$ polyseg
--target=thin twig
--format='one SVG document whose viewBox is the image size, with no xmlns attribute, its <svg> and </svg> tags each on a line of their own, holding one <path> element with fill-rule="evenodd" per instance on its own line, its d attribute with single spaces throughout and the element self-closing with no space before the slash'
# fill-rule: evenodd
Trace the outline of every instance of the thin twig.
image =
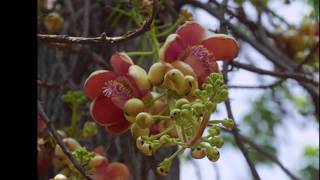
<svg viewBox="0 0 320 180">
<path fill-rule="evenodd" d="M 228 85 L 228 88 L 235 88 L 250 89 L 266 89 L 270 88 L 271 89 L 281 84 L 284 80 L 285 79 L 281 79 L 271 84 L 267 85 L 252 86 L 240 85 Z"/>
<path fill-rule="evenodd" d="M 58 35 L 38 34 L 37 36 L 39 41 L 50 42 L 62 43 L 87 44 L 114 44 L 126 41 L 137 37 L 150 30 L 152 22 L 155 17 L 157 9 L 157 1 L 155 0 L 153 2 L 152 15 L 145 21 L 144 22 L 142 26 L 135 30 L 127 33 L 121 36 L 109 37 L 105 34 L 107 33 L 103 33 L 98 37 L 74 37 L 66 35 Z"/>
<path fill-rule="evenodd" d="M 258 151 L 265 156 L 278 165 L 279 165 L 279 166 L 291 179 L 295 180 L 299 180 L 299 178 L 297 177 L 292 173 L 285 167 L 284 166 L 278 159 L 263 148 L 258 145 L 252 141 L 240 134 L 239 133 L 240 138 L 245 142 Z"/>
<path fill-rule="evenodd" d="M 313 84 L 314 85 L 319 86 L 319 82 L 316 81 L 302 74 L 293 73 L 281 72 L 277 72 L 261 69 L 249 64 L 245 64 L 237 62 L 233 61 L 235 62 L 232 62 L 232 65 L 239 68 L 243 69 L 260 74 L 268 75 L 278 77 L 296 79 L 294 80 L 302 81 Z"/>
<path fill-rule="evenodd" d="M 230 103 L 229 98 L 228 96 L 226 102 L 225 100 L 225 105 L 227 110 L 228 118 L 232 119 L 233 120 L 235 125 L 234 126 L 232 130 L 232 133 L 235 139 L 235 141 L 240 150 L 244 156 L 248 164 L 252 175 L 255 180 L 260 180 L 259 174 L 258 174 L 254 164 L 250 158 L 248 152 L 240 138 L 239 135 L 236 122 L 235 123 L 234 119 Z M 219 8 L 220 9 L 221 9 L 218 15 L 218 16 L 221 21 L 220 29 L 222 33 L 227 33 L 227 29 L 225 24 L 225 20 L 224 16 L 226 9 L 227 0 L 224 0 Z M 227 84 L 228 82 L 228 66 L 229 62 L 223 62 L 223 67 L 222 74 L 223 72 L 224 83 Z"/>
<path fill-rule="evenodd" d="M 73 156 L 69 150 L 63 142 L 53 125 L 52 123 L 44 111 L 44 110 L 40 102 L 38 101 L 37 100 L 38 112 L 39 114 L 46 124 L 47 127 L 50 132 L 55 140 L 59 145 L 64 153 L 69 159 L 77 170 L 87 179 L 90 180 L 94 180 L 91 176 L 86 173 L 84 168 L 83 167 Z"/>
<path fill-rule="evenodd" d="M 248 164 L 252 174 L 255 180 L 260 180 L 260 178 L 255 168 L 254 164 L 250 158 L 248 152 L 240 138 L 239 133 L 237 129 L 237 126 L 234 120 L 233 114 L 231 108 L 230 102 L 228 97 L 226 101 L 225 100 L 225 105 L 227 110 L 228 118 L 232 119 L 234 122 L 234 127 L 231 131 L 235 139 L 235 141 L 245 158 Z M 225 83 L 226 85 L 228 80 L 227 73 L 227 68 L 228 64 L 225 62 L 224 61 L 223 68 L 223 75 Z"/>
<path fill-rule="evenodd" d="M 259 145 L 252 141 L 248 138 L 244 136 L 241 134 L 239 134 L 240 139 L 242 139 L 245 143 L 250 145 L 251 147 L 255 149 L 263 155 L 278 165 L 291 179 L 295 180 L 299 180 L 299 178 L 297 177 L 285 167 L 284 166 L 278 159 Z M 225 132 L 231 133 L 233 132 L 225 128 L 222 128 Z"/>
<path fill-rule="evenodd" d="M 38 79 L 37 81 L 37 85 L 41 86 L 39 87 L 50 88 L 58 88 L 67 83 L 69 79 L 69 77 L 65 79 L 60 82 L 56 83 L 49 83 L 45 81 L 41 80 Z"/>
</svg>

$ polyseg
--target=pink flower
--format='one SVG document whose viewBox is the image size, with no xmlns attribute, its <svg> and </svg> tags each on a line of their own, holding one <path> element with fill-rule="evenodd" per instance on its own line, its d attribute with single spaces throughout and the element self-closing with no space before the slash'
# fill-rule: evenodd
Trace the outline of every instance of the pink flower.
<svg viewBox="0 0 320 180">
<path fill-rule="evenodd" d="M 124 53 L 114 53 L 111 58 L 110 61 L 113 71 L 103 70 L 99 70 L 92 73 L 87 79 L 84 86 L 85 95 L 91 100 L 90 113 L 94 120 L 105 127 L 107 132 L 114 134 L 120 134 L 124 132 L 129 128 L 131 123 L 124 118 L 123 107 L 127 100 L 134 97 L 142 99 L 149 94 L 150 85 L 145 70 L 134 64 L 130 58 Z"/>
<path fill-rule="evenodd" d="M 229 36 L 222 34 L 215 34 L 205 39 L 205 30 L 202 26 L 195 22 L 190 21 L 187 22 L 177 29 L 176 33 L 168 36 L 164 44 L 160 50 L 160 58 L 162 62 L 170 63 L 178 69 L 182 67 L 189 69 L 193 69 L 199 84 L 200 85 L 206 81 L 207 76 L 213 72 L 218 72 L 219 70 L 216 61 L 221 60 L 226 61 L 231 60 L 238 55 L 238 45 L 235 39 Z"/>
</svg>

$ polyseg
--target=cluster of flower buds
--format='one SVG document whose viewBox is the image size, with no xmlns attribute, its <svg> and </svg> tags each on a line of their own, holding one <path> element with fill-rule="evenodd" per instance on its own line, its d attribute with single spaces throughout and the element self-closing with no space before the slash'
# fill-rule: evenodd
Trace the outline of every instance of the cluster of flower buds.
<svg viewBox="0 0 320 180">
<path fill-rule="evenodd" d="M 109 163 L 109 159 L 104 156 L 104 149 L 102 146 L 98 146 L 93 152 L 88 151 L 85 147 L 82 147 L 78 141 L 74 139 L 69 137 L 64 137 L 63 141 L 68 149 L 73 155 L 80 163 L 85 169 L 85 170 L 91 174 L 95 180 L 106 180 L 125 179 L 129 179 L 129 170 L 125 164 L 119 162 L 115 162 Z M 59 145 L 57 144 L 54 151 L 53 161 L 52 161 L 55 168 L 59 169 L 59 173 L 52 180 L 72 180 L 81 179 L 82 176 L 79 173 L 74 167 L 71 162 L 64 153 Z M 60 135 L 63 137 L 60 130 Z"/>
<path fill-rule="evenodd" d="M 219 149 L 223 144 L 223 139 L 217 134 L 220 125 L 231 129 L 233 125 L 233 120 L 222 120 L 210 121 L 210 116 L 216 109 L 217 104 L 225 101 L 228 96 L 227 88 L 224 84 L 223 77 L 219 72 L 217 60 L 230 61 L 238 55 L 238 44 L 233 37 L 222 34 L 215 34 L 205 39 L 205 29 L 196 22 L 190 21 L 178 28 L 175 34 L 169 35 L 159 51 L 160 62 L 153 64 L 147 73 L 138 66 L 134 65 L 132 60 L 124 53 L 115 53 L 110 60 L 113 71 L 100 70 L 92 73 L 86 81 L 84 88 L 86 96 L 92 100 L 90 112 L 94 120 L 105 126 L 108 133 L 120 134 L 130 128 L 132 135 L 136 140 L 136 147 L 147 156 L 151 156 L 160 148 L 180 145 L 180 149 L 158 165 L 157 172 L 162 175 L 166 175 L 169 171 L 173 159 L 187 148 L 191 148 L 191 156 L 198 159 L 206 156 L 212 161 L 216 161 L 219 157 Z M 208 124 L 212 124 L 216 130 L 215 134 L 202 139 L 203 133 Z"/>
<path fill-rule="evenodd" d="M 135 119 L 131 118 L 133 124 L 131 128 L 132 133 L 136 140 L 136 146 L 141 152 L 147 156 L 151 156 L 160 148 L 164 148 L 177 145 L 182 146 L 179 150 L 168 158 L 165 158 L 163 162 L 161 162 L 157 168 L 157 172 L 162 175 L 166 175 L 169 171 L 171 165 L 171 161 L 180 153 L 189 147 L 191 150 L 191 156 L 196 159 L 200 159 L 206 157 L 211 161 L 216 162 L 219 158 L 219 153 L 218 148 L 221 148 L 224 143 L 224 139 L 220 136 L 220 127 L 222 126 L 229 129 L 232 129 L 234 124 L 231 119 L 217 120 L 209 120 L 211 113 L 215 111 L 217 104 L 226 100 L 228 93 L 226 85 L 223 82 L 223 76 L 219 73 L 212 73 L 208 78 L 206 83 L 202 84 L 202 89 L 195 89 L 193 97 L 180 97 L 177 92 L 169 93 L 167 95 L 167 102 L 170 98 L 170 95 L 177 98 L 168 104 L 169 110 L 160 115 L 159 114 L 153 115 L 147 112 L 134 112 L 136 114 Z M 160 121 L 166 122 L 171 121 L 171 126 L 161 129 L 160 133 L 149 135 L 149 128 Z M 133 112 L 131 108 L 140 110 L 144 109 L 139 106 L 141 102 L 136 99 L 131 99 L 126 102 L 127 112 Z M 203 130 L 207 125 L 211 125 L 208 131 L 209 135 L 205 137 L 202 137 Z M 176 136 L 172 136 L 169 132 L 176 131 Z M 205 120 L 206 124 L 202 125 Z"/>
</svg>

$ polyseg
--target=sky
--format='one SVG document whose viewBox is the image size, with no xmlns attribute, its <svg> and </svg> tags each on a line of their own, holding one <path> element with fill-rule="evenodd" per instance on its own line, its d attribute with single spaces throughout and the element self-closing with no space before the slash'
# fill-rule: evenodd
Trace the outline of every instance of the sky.
<svg viewBox="0 0 320 180">
<path fill-rule="evenodd" d="M 302 124 L 304 119 L 298 113 L 293 111 L 290 117 L 285 117 L 284 122 L 275 128 L 277 140 L 277 149 L 280 162 L 292 172 L 295 174 L 302 168 L 301 163 L 297 163 L 297 159 L 301 159 L 305 145 L 312 145 L 319 146 L 318 124 L 314 122 Z M 237 149 L 225 145 L 221 148 L 220 155 L 220 159 L 215 163 L 210 162 L 207 158 L 193 161 L 199 166 L 202 180 L 215 180 L 217 174 L 216 168 L 219 168 L 219 175 L 221 180 L 245 180 L 250 179 L 251 175 L 249 168 L 241 152 Z M 239 122 L 246 113 L 250 112 L 252 102 L 262 94 L 263 90 L 230 89 L 229 94 L 234 115 L 236 117 L 235 121 Z M 290 5 L 285 6 L 278 0 L 272 0 L 268 6 L 272 9 L 276 9 L 276 13 L 284 18 L 293 25 L 297 25 L 301 22 L 303 15 L 310 11 L 311 7 L 301 0 L 292 1 Z M 229 74 L 230 84 L 237 85 L 253 85 L 268 84 L 274 82 L 274 78 L 267 76 L 258 79 L 256 75 L 244 70 L 240 70 Z M 276 179 L 279 180 L 289 180 L 289 177 L 275 164 L 270 165 L 261 165 L 257 166 L 257 170 L 262 180 Z M 239 47 L 247 50 L 241 53 L 236 60 L 240 62 L 247 63 L 244 57 L 248 56 L 257 61 L 255 65 L 264 69 L 272 69 L 273 65 L 269 62 L 249 45 L 243 45 L 246 47 Z M 201 10 L 197 10 L 193 11 L 188 5 L 184 7 L 193 12 L 194 18 L 196 20 L 206 28 L 215 29 L 219 28 L 219 22 L 205 11 Z M 180 180 L 198 180 L 194 166 L 189 162 L 181 159 Z M 223 104 L 218 107 L 219 113 L 214 115 L 216 119 L 228 117 Z M 254 17 L 256 13 L 253 7 L 249 4 L 245 4 L 246 13 Z M 304 93 L 298 86 L 292 90 L 296 93 Z M 289 103 L 287 108 L 290 109 Z"/>
</svg>

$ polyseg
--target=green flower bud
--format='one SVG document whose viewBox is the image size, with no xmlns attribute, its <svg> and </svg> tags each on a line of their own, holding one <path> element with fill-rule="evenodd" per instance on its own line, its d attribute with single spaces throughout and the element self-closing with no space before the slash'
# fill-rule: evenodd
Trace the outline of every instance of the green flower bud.
<svg viewBox="0 0 320 180">
<path fill-rule="evenodd" d="M 190 103 L 189 102 L 186 98 L 182 98 L 178 100 L 177 100 L 175 105 L 177 108 L 181 108 L 182 105 Z"/>
<path fill-rule="evenodd" d="M 194 93 L 194 94 L 196 97 L 200 97 L 201 95 L 201 90 L 200 89 L 196 89 Z"/>
<path fill-rule="evenodd" d="M 151 126 L 152 122 L 152 117 L 149 113 L 145 112 L 143 112 L 139 113 L 136 117 L 136 123 L 139 127 L 143 129 L 145 128 L 149 128 Z"/>
<path fill-rule="evenodd" d="M 141 136 L 137 138 L 136 141 L 136 145 L 139 150 L 142 150 L 143 145 L 145 144 L 145 140 L 143 140 Z"/>
<path fill-rule="evenodd" d="M 205 106 L 207 110 L 211 110 L 214 111 L 216 107 L 216 104 L 215 104 L 211 102 L 207 102 L 206 101 Z"/>
<path fill-rule="evenodd" d="M 166 135 L 162 135 L 159 140 L 162 145 L 164 146 L 170 143 L 171 139 L 169 135 L 165 134 Z"/>
<path fill-rule="evenodd" d="M 215 98 L 217 102 L 222 102 L 226 100 L 228 96 L 228 91 L 225 89 L 224 89 L 221 91 L 220 92 Z"/>
<path fill-rule="evenodd" d="M 191 105 L 189 104 L 185 104 L 181 106 L 181 109 L 185 109 L 190 110 L 191 109 Z"/>
<path fill-rule="evenodd" d="M 182 109 L 181 111 L 181 115 L 182 117 L 190 119 L 192 116 L 192 111 L 186 109 Z"/>
<path fill-rule="evenodd" d="M 98 130 L 97 128 L 97 124 L 94 122 L 90 122 L 89 121 L 85 122 L 85 123 L 82 130 L 82 134 L 84 138 L 89 138 L 97 134 Z"/>
<path fill-rule="evenodd" d="M 218 88 L 223 85 L 223 81 L 221 79 L 217 79 L 214 83 L 213 86 L 215 89 Z"/>
<path fill-rule="evenodd" d="M 229 129 L 232 129 L 234 126 L 234 121 L 231 119 L 226 119 L 222 122 L 223 126 L 224 126 Z"/>
<path fill-rule="evenodd" d="M 172 111 L 171 109 L 170 116 L 172 119 L 176 119 L 180 116 L 181 112 L 180 109 L 173 109 Z"/>
<path fill-rule="evenodd" d="M 135 122 L 131 127 L 131 133 L 134 138 L 138 138 L 140 136 L 149 136 L 150 131 L 149 128 L 147 128 L 143 129 L 139 127 Z"/>
<path fill-rule="evenodd" d="M 147 156 L 152 156 L 152 152 L 153 153 L 151 144 L 147 143 L 145 143 L 142 145 L 142 149 L 141 149 L 143 153 Z"/>
<path fill-rule="evenodd" d="M 199 147 L 192 148 L 191 151 L 191 156 L 196 159 L 200 159 L 204 158 L 207 154 L 207 149 L 203 147 L 197 146 Z"/>
<path fill-rule="evenodd" d="M 217 148 L 215 147 L 207 147 L 207 157 L 210 161 L 215 162 L 219 159 L 220 155 L 220 154 Z"/>
<path fill-rule="evenodd" d="M 161 162 L 157 168 L 157 170 L 158 174 L 159 174 L 163 176 L 169 175 L 168 174 L 171 167 L 171 161 L 167 158 L 165 159 Z"/>
<path fill-rule="evenodd" d="M 138 113 L 145 111 L 145 106 L 143 101 L 137 98 L 133 98 L 126 101 L 123 111 L 124 109 L 125 116 L 129 117 L 126 119 L 131 122 L 132 122 L 133 118 L 129 118 L 131 117 L 135 117 Z"/>
<path fill-rule="evenodd" d="M 224 142 L 223 138 L 220 136 L 215 136 L 210 140 L 210 144 L 213 146 L 217 146 L 215 147 L 221 148 L 223 146 Z"/>
<path fill-rule="evenodd" d="M 192 107 L 199 116 L 202 116 L 203 115 L 205 110 L 205 106 L 201 103 L 194 103 L 192 106 Z"/>
<path fill-rule="evenodd" d="M 217 126 L 213 126 L 209 128 L 208 131 L 209 135 L 214 136 L 216 136 L 220 134 L 220 128 Z"/>
<path fill-rule="evenodd" d="M 154 140 L 153 142 L 152 140 L 151 147 L 152 151 L 154 152 L 161 147 L 160 141 L 158 140 Z"/>
</svg>

